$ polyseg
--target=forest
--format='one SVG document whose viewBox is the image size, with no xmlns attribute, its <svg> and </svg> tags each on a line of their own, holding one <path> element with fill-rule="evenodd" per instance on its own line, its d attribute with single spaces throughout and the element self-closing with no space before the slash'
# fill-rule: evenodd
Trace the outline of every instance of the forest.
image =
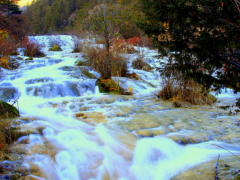
<svg viewBox="0 0 240 180">
<path fill-rule="evenodd" d="M 240 100 L 239 96 L 240 88 L 240 2 L 236 0 L 91 0 L 33 0 L 24 7 L 19 7 L 19 0 L 0 0 L 0 174 L 0 179 L 19 179 L 23 180 L 34 179 L 135 179 L 139 180 L 154 179 L 184 179 L 197 178 L 200 171 L 201 178 L 206 177 L 210 179 L 238 179 L 240 170 L 238 157 L 240 144 L 239 125 Z"/>
</svg>

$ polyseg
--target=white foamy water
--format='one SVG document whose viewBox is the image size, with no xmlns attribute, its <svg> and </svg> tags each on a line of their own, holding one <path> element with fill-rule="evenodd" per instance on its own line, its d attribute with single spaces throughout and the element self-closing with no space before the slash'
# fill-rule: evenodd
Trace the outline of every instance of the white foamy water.
<svg viewBox="0 0 240 180">
<path fill-rule="evenodd" d="M 37 165 L 41 171 L 31 176 L 49 180 L 83 180 L 88 179 L 95 180 L 108 179 L 112 180 L 116 179 L 123 180 L 166 180 L 170 179 L 175 175 L 196 165 L 210 160 L 216 157 L 219 153 L 226 154 L 227 152 L 214 147 L 206 143 L 183 146 L 178 144 L 164 136 L 158 136 L 151 138 L 138 138 L 131 133 L 121 130 L 115 125 L 110 123 L 106 125 L 101 123 L 97 124 L 85 123 L 84 120 L 79 120 L 75 118 L 75 113 L 80 111 L 79 108 L 82 105 L 89 105 L 88 111 L 94 113 L 98 110 L 107 116 L 105 118 L 111 122 L 112 108 L 126 107 L 131 106 L 134 99 L 128 101 L 116 100 L 112 104 L 107 110 L 102 107 L 107 105 L 107 101 L 102 103 L 88 103 L 96 100 L 100 97 L 107 99 L 105 95 L 101 94 L 95 84 L 96 79 L 74 78 L 68 74 L 68 71 L 64 71 L 61 67 L 73 66 L 76 59 L 70 56 L 72 42 L 70 36 L 61 36 L 63 43 L 63 52 L 48 52 L 48 36 L 34 37 L 46 46 L 45 53 L 52 59 L 42 58 L 37 58 L 31 63 L 23 65 L 16 73 L 9 72 L 8 76 L 1 83 L 9 83 L 21 92 L 21 96 L 19 100 L 20 111 L 22 115 L 37 117 L 37 119 L 23 126 L 35 128 L 42 127 L 42 134 L 29 134 L 29 144 L 25 146 L 28 152 L 25 161 L 24 165 L 31 168 L 31 164 Z M 136 96 L 148 96 L 156 90 L 153 86 L 145 81 L 149 81 L 157 87 L 156 76 L 150 72 L 138 71 L 141 75 L 141 80 L 135 81 L 125 78 L 119 78 L 120 84 L 127 89 L 131 86 Z M 81 72 L 76 70 L 74 74 L 81 74 Z M 22 137 L 19 141 L 25 139 L 28 137 Z M 67 100 L 67 104 L 61 103 Z M 118 121 L 126 119 L 122 117 Z M 74 104 L 80 103 L 79 107 Z M 140 99 L 136 104 L 141 103 Z M 118 82 L 118 77 L 114 79 Z"/>
</svg>

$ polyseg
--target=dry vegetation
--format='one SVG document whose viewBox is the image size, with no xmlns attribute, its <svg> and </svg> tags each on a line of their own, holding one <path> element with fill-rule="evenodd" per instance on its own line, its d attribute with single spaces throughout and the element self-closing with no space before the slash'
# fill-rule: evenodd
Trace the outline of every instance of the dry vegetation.
<svg viewBox="0 0 240 180">
<path fill-rule="evenodd" d="M 17 55 L 17 51 L 18 45 L 15 39 L 8 37 L 10 38 L 1 39 L 0 37 L 0 54 L 4 56 L 11 55 Z"/>
<path fill-rule="evenodd" d="M 104 49 L 94 46 L 91 44 L 85 42 L 84 44 L 83 51 L 85 53 L 85 57 L 87 61 L 87 64 L 97 71 L 102 75 L 104 75 L 106 72 L 107 66 L 106 59 L 107 53 Z M 116 76 L 125 77 L 127 73 L 127 63 L 125 59 L 119 55 L 119 53 L 115 51 L 110 51 L 110 54 L 109 54 L 111 62 L 111 70 L 112 76 Z"/>
<path fill-rule="evenodd" d="M 15 132 L 13 128 L 11 126 L 11 119 L 8 119 L 14 117 L 19 116 L 19 114 L 18 110 L 14 107 L 6 103 L 7 102 L 0 101 L 0 160 L 3 159 L 4 159 L 4 150 L 6 150 L 9 144 L 15 141 L 19 138 L 19 133 Z"/>
<path fill-rule="evenodd" d="M 24 55 L 24 56 L 35 57 L 43 57 L 46 55 L 42 52 L 41 51 L 41 47 L 39 43 L 38 42 L 34 42 L 27 39 L 22 43 L 24 48 L 25 48 Z"/>
<path fill-rule="evenodd" d="M 72 48 L 73 48 L 72 54 L 73 53 L 78 53 L 82 52 L 83 48 L 83 46 L 82 42 L 79 38 L 75 37 L 73 37 L 73 41 L 74 43 Z"/>
<path fill-rule="evenodd" d="M 181 106 L 181 102 L 188 102 L 188 103 L 197 105 L 210 104 L 216 102 L 216 98 L 213 95 L 209 94 L 209 91 L 201 85 L 197 83 L 193 80 L 179 80 L 171 78 L 163 78 L 162 84 L 163 89 L 159 91 L 158 95 L 157 93 L 158 98 L 165 100 L 173 100 L 174 106 Z"/>
<path fill-rule="evenodd" d="M 11 59 L 7 56 L 2 57 L 0 59 L 0 63 L 2 64 L 0 64 L 2 68 L 9 69 L 10 69 L 9 64 L 9 60 Z"/>
</svg>

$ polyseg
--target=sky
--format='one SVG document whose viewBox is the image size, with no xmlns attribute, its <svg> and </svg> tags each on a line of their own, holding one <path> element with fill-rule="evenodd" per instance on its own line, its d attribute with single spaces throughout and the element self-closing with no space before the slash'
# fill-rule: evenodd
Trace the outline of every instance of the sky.
<svg viewBox="0 0 240 180">
<path fill-rule="evenodd" d="M 20 0 L 18 4 L 20 7 L 27 5 L 28 1 L 29 3 L 33 0 Z"/>
</svg>

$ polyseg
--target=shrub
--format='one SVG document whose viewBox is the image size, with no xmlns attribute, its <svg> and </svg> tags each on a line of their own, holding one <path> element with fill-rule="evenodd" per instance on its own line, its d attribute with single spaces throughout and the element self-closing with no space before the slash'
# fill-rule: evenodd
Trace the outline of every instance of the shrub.
<svg viewBox="0 0 240 180">
<path fill-rule="evenodd" d="M 106 75 L 108 67 L 107 68 L 108 65 L 106 61 L 107 53 L 104 49 L 92 46 L 88 44 L 89 45 L 84 46 L 83 51 L 84 49 L 85 55 L 85 57 L 88 63 L 92 68 L 100 73 L 102 77 L 106 77 Z M 127 73 L 127 64 L 126 60 L 117 53 L 112 51 L 111 50 L 109 55 L 110 59 L 111 67 L 111 72 L 112 76 L 118 76 L 125 77 Z"/>
<path fill-rule="evenodd" d="M 137 36 L 130 38 L 129 37 L 128 41 L 131 45 L 136 46 L 143 46 L 143 42 L 141 38 L 139 37 L 135 37 Z"/>
<path fill-rule="evenodd" d="M 73 38 L 74 46 L 73 44 L 73 49 L 72 53 L 77 53 L 82 52 L 83 46 L 81 42 L 81 40 L 76 37 Z"/>
<path fill-rule="evenodd" d="M 1 64 L 1 67 L 6 69 L 10 69 L 9 64 L 10 58 L 7 56 L 3 56 L 5 57 L 1 57 L 0 60 Z"/>
<path fill-rule="evenodd" d="M 140 37 L 136 36 L 128 39 L 128 43 L 133 46 L 147 47 L 151 49 L 153 48 L 153 45 L 150 39 L 146 36 L 142 36 Z"/>
<path fill-rule="evenodd" d="M 161 99 L 165 100 L 172 99 L 175 107 L 180 107 L 181 103 L 179 102 L 186 102 L 197 105 L 210 104 L 216 102 L 216 98 L 213 95 L 209 94 L 209 91 L 201 85 L 193 80 L 192 79 L 188 80 L 175 79 L 171 78 L 163 78 L 162 84 L 163 89 L 159 91 L 158 95 L 157 96 Z"/>
<path fill-rule="evenodd" d="M 118 53 L 123 53 L 130 54 L 138 52 L 133 48 L 133 47 L 129 45 L 128 41 L 122 38 L 121 38 L 112 46 L 111 50 Z"/>
<path fill-rule="evenodd" d="M 9 36 L 5 37 L 7 38 L 1 38 L 0 36 L 0 54 L 4 56 L 16 54 L 17 52 L 17 46 L 18 48 L 17 44 L 18 45 L 15 39 Z"/>
<path fill-rule="evenodd" d="M 41 51 L 41 47 L 39 43 L 37 42 L 29 41 L 28 37 L 27 39 L 24 40 L 22 44 L 25 49 L 24 52 L 24 56 L 35 57 L 42 57 L 47 56 L 42 52 Z"/>
</svg>

